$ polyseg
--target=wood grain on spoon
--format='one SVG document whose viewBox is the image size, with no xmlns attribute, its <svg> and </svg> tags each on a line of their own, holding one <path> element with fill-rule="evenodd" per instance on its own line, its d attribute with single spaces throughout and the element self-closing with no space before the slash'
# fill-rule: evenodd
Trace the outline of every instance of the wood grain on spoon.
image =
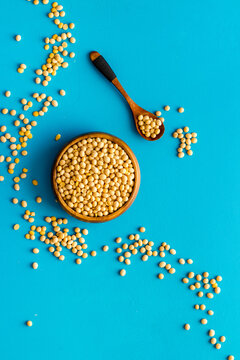
<svg viewBox="0 0 240 360">
<path fill-rule="evenodd" d="M 161 138 L 163 134 L 165 129 L 163 124 L 163 122 L 159 128 L 160 132 L 155 138 L 147 137 L 144 135 L 139 127 L 138 122 L 138 116 L 141 115 L 146 116 L 147 114 L 150 118 L 154 119 L 158 119 L 158 117 L 152 113 L 149 112 L 139 106 L 131 99 L 122 86 L 111 68 L 104 58 L 98 52 L 94 51 L 90 53 L 90 58 L 93 63 L 100 72 L 116 87 L 126 100 L 130 107 L 132 112 L 137 130 L 140 135 L 145 139 L 149 141 L 153 141 L 157 140 Z"/>
</svg>

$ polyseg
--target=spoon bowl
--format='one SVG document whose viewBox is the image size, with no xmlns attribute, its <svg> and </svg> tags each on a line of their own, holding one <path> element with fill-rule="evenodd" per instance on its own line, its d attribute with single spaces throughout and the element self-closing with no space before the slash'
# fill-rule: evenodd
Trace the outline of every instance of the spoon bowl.
<svg viewBox="0 0 240 360">
<path fill-rule="evenodd" d="M 154 141 L 159 139 L 163 136 L 165 129 L 163 123 L 159 126 L 160 132 L 155 138 L 148 137 L 143 134 L 139 126 L 138 121 L 138 117 L 139 115 L 148 116 L 154 120 L 160 119 L 157 116 L 152 113 L 147 111 L 139 106 L 134 102 L 133 103 L 130 107 L 131 108 L 135 123 L 138 133 L 145 139 L 149 141 Z"/>
<path fill-rule="evenodd" d="M 147 115 L 153 119 L 158 119 L 158 117 L 150 112 L 147 111 L 139 106 L 131 99 L 122 86 L 111 68 L 102 55 L 95 51 L 90 52 L 90 58 L 93 63 L 98 70 L 116 87 L 126 100 L 128 104 L 131 109 L 137 130 L 140 135 L 146 140 L 150 141 L 154 141 L 159 139 L 163 136 L 165 128 L 163 123 L 159 126 L 160 132 L 155 138 L 148 137 L 143 134 L 139 126 L 138 121 L 138 116 L 143 114 L 143 116 Z"/>
</svg>

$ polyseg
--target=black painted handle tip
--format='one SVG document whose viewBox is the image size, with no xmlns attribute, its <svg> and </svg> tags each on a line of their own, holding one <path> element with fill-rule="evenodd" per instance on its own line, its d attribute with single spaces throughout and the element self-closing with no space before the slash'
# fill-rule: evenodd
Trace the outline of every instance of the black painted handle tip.
<svg viewBox="0 0 240 360">
<path fill-rule="evenodd" d="M 89 56 L 91 60 L 97 69 L 111 82 L 117 77 L 107 62 L 103 57 L 104 56 L 100 55 L 97 51 L 92 51 Z"/>
</svg>

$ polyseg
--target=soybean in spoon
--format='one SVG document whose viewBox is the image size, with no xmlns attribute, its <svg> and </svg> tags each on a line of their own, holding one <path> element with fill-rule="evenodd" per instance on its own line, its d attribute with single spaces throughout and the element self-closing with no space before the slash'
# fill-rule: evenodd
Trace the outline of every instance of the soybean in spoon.
<svg viewBox="0 0 240 360">
<path fill-rule="evenodd" d="M 117 78 L 115 74 L 105 59 L 97 51 L 92 51 L 90 54 L 90 58 L 93 63 L 98 70 L 116 87 L 126 100 L 132 112 L 137 130 L 140 135 L 146 140 L 151 141 L 157 140 L 161 138 L 163 134 L 165 129 L 163 124 L 157 116 L 152 113 L 147 111 L 139 106 L 131 99 L 122 86 Z M 143 130 L 143 126 L 147 126 L 147 129 L 154 127 L 154 129 L 158 129 L 154 135 L 155 137 L 150 136 L 146 136 L 143 132 L 144 131 L 148 135 L 145 130 Z"/>
</svg>

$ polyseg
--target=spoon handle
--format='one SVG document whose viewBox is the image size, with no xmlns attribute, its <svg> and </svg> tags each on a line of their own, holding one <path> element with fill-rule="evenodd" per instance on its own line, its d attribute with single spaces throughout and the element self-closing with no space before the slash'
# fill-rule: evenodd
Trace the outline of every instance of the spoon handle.
<svg viewBox="0 0 240 360">
<path fill-rule="evenodd" d="M 115 86 L 124 97 L 126 99 L 130 106 L 133 102 L 124 89 L 117 78 L 115 73 L 113 71 L 110 66 L 104 58 L 104 57 L 97 52 L 93 50 L 90 54 L 90 58 L 92 62 L 99 71 Z"/>
<path fill-rule="evenodd" d="M 116 76 L 110 66 L 104 58 L 104 57 L 97 52 L 96 51 L 92 51 L 90 54 L 90 58 L 93 63 L 98 70 L 111 82 L 116 78 Z"/>
</svg>

